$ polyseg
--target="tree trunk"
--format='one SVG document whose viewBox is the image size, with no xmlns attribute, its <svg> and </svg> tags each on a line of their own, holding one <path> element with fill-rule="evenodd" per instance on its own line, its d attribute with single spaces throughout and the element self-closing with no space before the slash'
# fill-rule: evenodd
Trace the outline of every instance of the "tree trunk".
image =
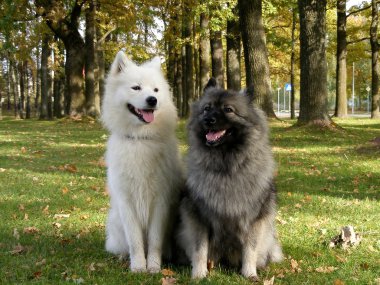
<svg viewBox="0 0 380 285">
<path fill-rule="evenodd" d="M 25 113 L 25 117 L 26 119 L 30 119 L 31 117 L 31 102 L 30 98 L 31 96 L 31 92 L 29 82 L 30 82 L 30 78 L 32 78 L 32 73 L 31 69 L 29 73 L 28 68 L 28 63 L 29 62 L 25 61 L 25 77 L 26 85 L 25 83 L 26 91 L 26 100 Z M 30 77 L 29 75 L 30 73 Z"/>
<path fill-rule="evenodd" d="M 18 105 L 19 109 L 20 118 L 23 119 L 25 118 L 25 113 L 24 115 L 25 109 L 25 68 L 25 64 L 22 62 L 21 61 L 18 65 L 19 83 L 20 92 L 19 103 Z"/>
<path fill-rule="evenodd" d="M 46 34 L 45 34 L 42 41 L 41 60 L 41 91 L 40 110 L 39 119 L 47 119 L 48 117 L 48 98 L 50 91 L 50 86 L 48 62 L 48 59 L 50 55 L 51 50 L 49 46 L 50 36 Z"/>
<path fill-rule="evenodd" d="M 331 123 L 328 113 L 327 73 L 326 50 L 326 0 L 298 0 L 299 11 L 300 15 L 300 65 L 301 69 L 300 84 L 300 114 L 297 122 L 303 124 L 313 124 L 325 126 L 329 126 Z"/>
<path fill-rule="evenodd" d="M 220 87 L 224 88 L 224 65 L 223 61 L 224 57 L 223 52 L 222 35 L 222 31 L 211 31 L 210 34 L 210 39 L 212 66 L 212 77 L 214 77 L 217 81 Z"/>
<path fill-rule="evenodd" d="M 378 26 L 378 3 L 376 0 L 372 0 L 372 18 L 370 30 L 370 38 L 372 58 L 372 80 L 371 84 L 372 98 L 371 114 L 371 118 L 380 118 L 380 105 L 379 82 L 379 66 L 378 61 L 379 47 L 377 34 Z"/>
<path fill-rule="evenodd" d="M 246 76 L 247 86 L 253 85 L 255 89 L 255 101 L 264 111 L 268 117 L 276 117 L 273 108 L 272 93 L 271 88 L 268 53 L 266 46 L 266 39 L 262 16 L 262 0 L 239 0 L 238 3 L 239 7 L 240 21 L 244 51 L 245 60 Z"/>
<path fill-rule="evenodd" d="M 95 18 L 96 8 L 95 1 L 91 0 L 89 3 L 89 8 L 86 9 L 86 19 L 85 42 L 85 46 L 86 50 L 85 55 L 85 86 L 86 108 L 86 114 L 92 117 L 98 117 L 100 113 L 100 106 L 96 104 L 96 101 L 99 102 L 99 100 L 96 100 L 95 87 L 95 41 L 96 33 Z"/>
<path fill-rule="evenodd" d="M 347 51 L 346 28 L 346 23 L 347 19 L 346 14 L 346 0 L 337 0 L 337 39 L 336 62 L 336 100 L 335 111 L 334 116 L 342 118 L 347 117 L 347 94 L 346 90 L 347 78 L 347 69 L 346 65 Z"/>
<path fill-rule="evenodd" d="M 292 10 L 292 23 L 291 44 L 291 71 L 290 75 L 291 93 L 291 97 L 290 101 L 291 108 L 290 113 L 291 111 L 291 119 L 295 119 L 296 115 L 295 114 L 295 107 L 296 109 L 295 102 L 295 41 L 296 21 L 296 10 L 294 7 Z"/>
<path fill-rule="evenodd" d="M 82 89 L 83 85 L 83 74 L 85 50 L 85 44 L 79 32 L 79 19 L 82 7 L 86 1 L 77 2 L 76 0 L 71 8 L 71 12 L 66 14 L 64 5 L 62 1 L 50 1 L 34 0 L 35 4 L 38 9 L 37 10 L 57 37 L 63 41 L 66 51 L 66 62 L 65 66 L 66 84 L 65 113 L 74 116 L 83 114 L 85 110 L 85 97 Z M 60 11 L 64 13 L 58 13 L 55 11 Z"/>
<path fill-rule="evenodd" d="M 38 113 L 39 107 L 39 103 L 41 91 L 41 73 L 40 62 L 41 64 L 40 57 L 40 41 L 37 47 L 36 57 L 37 65 L 36 63 L 37 68 L 36 73 L 36 94 L 34 104 L 34 108 L 36 111 L 36 113 Z M 36 116 L 39 116 L 39 114 L 36 114 Z"/>
<path fill-rule="evenodd" d="M 199 54 L 199 69 L 200 75 L 199 94 L 203 94 L 203 89 L 206 85 L 210 77 L 210 42 L 209 37 L 210 39 L 209 30 L 209 16 L 205 13 L 201 13 L 200 18 L 200 31 Z"/>
<path fill-rule="evenodd" d="M 241 90 L 241 68 L 240 63 L 241 45 L 240 28 L 239 23 L 237 18 L 234 18 L 227 21 L 227 33 L 226 37 L 227 41 L 227 52 L 226 67 L 227 73 L 227 88 L 234 90 Z"/>
<path fill-rule="evenodd" d="M 189 112 L 189 104 L 194 98 L 194 75 L 193 52 L 193 48 L 191 39 L 192 33 L 192 13 L 187 0 L 184 1 L 182 24 L 182 37 L 186 44 L 182 48 L 182 59 L 183 77 L 182 88 L 183 92 L 182 111 L 182 115 L 186 117 Z"/>
</svg>

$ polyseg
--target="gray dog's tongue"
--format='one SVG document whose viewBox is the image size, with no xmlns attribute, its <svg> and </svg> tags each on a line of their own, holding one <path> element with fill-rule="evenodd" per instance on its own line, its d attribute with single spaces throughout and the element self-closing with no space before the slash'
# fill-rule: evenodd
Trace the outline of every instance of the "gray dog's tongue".
<svg viewBox="0 0 380 285">
<path fill-rule="evenodd" d="M 150 123 L 154 120 L 154 111 L 152 110 L 144 110 L 138 109 L 138 111 L 142 116 L 145 122 Z"/>
<path fill-rule="evenodd" d="M 210 142 L 217 141 L 219 139 L 225 134 L 226 130 L 222 130 L 220 131 L 209 131 L 206 135 L 207 142 L 208 141 L 212 141 Z"/>
</svg>

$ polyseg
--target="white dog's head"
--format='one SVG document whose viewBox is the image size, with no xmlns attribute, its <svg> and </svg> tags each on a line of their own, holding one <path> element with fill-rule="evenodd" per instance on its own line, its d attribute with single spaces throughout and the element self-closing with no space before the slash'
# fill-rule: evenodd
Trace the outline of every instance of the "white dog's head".
<svg viewBox="0 0 380 285">
<path fill-rule="evenodd" d="M 150 135 L 159 128 L 170 128 L 175 127 L 176 119 L 176 111 L 174 107 L 168 85 L 164 77 L 160 68 L 160 59 L 157 57 L 141 65 L 137 65 L 132 61 L 121 51 L 117 55 L 111 67 L 107 80 L 104 98 L 102 108 L 102 120 L 107 128 L 113 133 L 125 134 Z"/>
</svg>

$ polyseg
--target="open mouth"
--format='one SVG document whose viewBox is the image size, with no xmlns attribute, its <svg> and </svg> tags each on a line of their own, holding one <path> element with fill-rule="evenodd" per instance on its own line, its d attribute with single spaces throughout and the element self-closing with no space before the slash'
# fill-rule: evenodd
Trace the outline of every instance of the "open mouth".
<svg viewBox="0 0 380 285">
<path fill-rule="evenodd" d="M 154 118 L 154 110 L 152 109 L 139 109 L 128 103 L 127 106 L 127 107 L 131 113 L 135 115 L 138 119 L 145 123 L 149 123 L 153 122 Z"/>
<path fill-rule="evenodd" d="M 222 142 L 223 139 L 227 136 L 231 134 L 230 130 L 225 129 L 223 130 L 208 130 L 206 133 L 206 144 L 211 146 L 216 145 Z"/>
</svg>

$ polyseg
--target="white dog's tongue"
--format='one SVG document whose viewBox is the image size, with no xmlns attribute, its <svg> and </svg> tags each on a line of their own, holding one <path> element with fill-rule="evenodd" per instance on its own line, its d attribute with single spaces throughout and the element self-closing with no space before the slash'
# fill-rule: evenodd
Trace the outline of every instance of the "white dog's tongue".
<svg viewBox="0 0 380 285">
<path fill-rule="evenodd" d="M 226 130 L 222 130 L 220 131 L 210 131 L 206 134 L 206 138 L 208 142 L 209 141 L 213 142 L 218 140 L 219 139 L 225 134 Z"/>
<path fill-rule="evenodd" d="M 139 112 L 142 116 L 145 122 L 150 123 L 154 120 L 154 111 L 152 110 L 142 110 L 140 109 L 138 110 Z"/>
</svg>

